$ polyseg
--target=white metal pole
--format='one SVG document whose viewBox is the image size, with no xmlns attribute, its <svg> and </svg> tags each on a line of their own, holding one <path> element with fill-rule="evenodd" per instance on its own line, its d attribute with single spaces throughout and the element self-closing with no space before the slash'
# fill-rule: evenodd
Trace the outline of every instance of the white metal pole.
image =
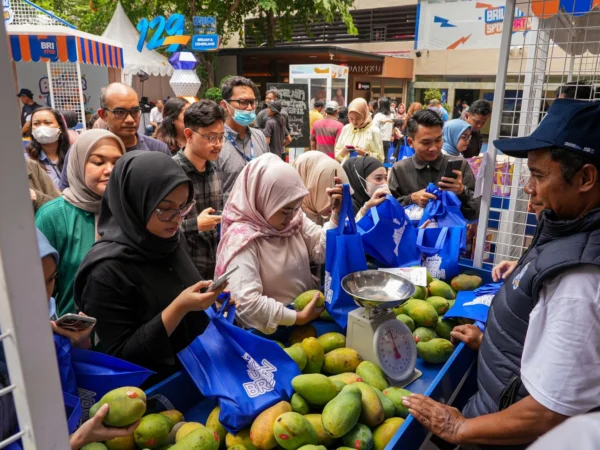
<svg viewBox="0 0 600 450">
<path fill-rule="evenodd" d="M 86 129 L 86 124 L 85 103 L 83 93 L 83 88 L 81 80 L 81 76 L 80 63 L 76 62 L 77 79 L 78 87 L 78 92 L 80 107 L 82 122 L 84 132 Z"/>
<path fill-rule="evenodd" d="M 494 98 L 494 103 L 491 120 L 488 149 L 484 155 L 485 161 L 483 184 L 483 194 L 481 198 L 480 215 L 473 261 L 475 267 L 482 268 L 486 239 L 488 218 L 491 204 L 491 195 L 495 172 L 496 150 L 492 141 L 499 138 L 505 94 L 505 89 L 510 52 L 510 45 L 512 33 L 514 17 L 516 6 L 516 0 L 507 0 L 506 2 L 499 56 L 498 75 L 496 79 Z"/>
<path fill-rule="evenodd" d="M 24 433 L 23 442 L 25 450 L 64 450 L 69 448 L 68 432 L 54 345 L 48 317 L 48 303 L 39 253 L 27 180 L 25 162 L 22 151 L 5 151 L 0 169 L 0 230 L 0 324 L 3 333 L 9 335 L 3 341 L 11 383 L 15 387 L 12 392 L 21 429 Z M 12 90 L 4 89 L 0 91 L 0 104 L 5 105 L 0 110 L 0 129 L 6 148 L 18 149 L 22 146 L 19 134 L 18 111 L 13 99 Z M 10 80 L 12 76 L 5 25 L 3 20 L 0 29 L 0 80 Z"/>
<path fill-rule="evenodd" d="M 48 87 L 50 95 L 50 107 L 55 108 L 54 92 L 53 87 L 53 79 L 51 67 L 52 67 L 50 61 L 46 62 L 48 81 Z"/>
</svg>

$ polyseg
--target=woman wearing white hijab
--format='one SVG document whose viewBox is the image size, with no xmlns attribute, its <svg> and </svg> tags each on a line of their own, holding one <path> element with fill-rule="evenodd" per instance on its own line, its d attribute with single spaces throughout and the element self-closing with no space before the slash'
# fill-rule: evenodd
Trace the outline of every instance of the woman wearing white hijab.
<svg viewBox="0 0 600 450">
<path fill-rule="evenodd" d="M 99 213 L 101 200 L 111 172 L 116 162 L 125 152 L 125 148 L 121 140 L 114 134 L 106 130 L 95 129 L 83 133 L 70 149 L 67 171 L 69 187 L 62 192 L 62 196 L 43 205 L 36 214 L 36 225 L 61 256 L 55 290 L 56 305 L 58 316 L 76 312 L 73 297 L 73 284 L 79 265 L 98 237 L 96 230 L 97 217 Z"/>
</svg>

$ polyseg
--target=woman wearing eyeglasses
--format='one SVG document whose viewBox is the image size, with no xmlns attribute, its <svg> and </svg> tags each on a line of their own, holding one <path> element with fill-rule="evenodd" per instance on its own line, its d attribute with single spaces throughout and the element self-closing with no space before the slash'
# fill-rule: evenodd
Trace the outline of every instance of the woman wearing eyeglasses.
<svg viewBox="0 0 600 450">
<path fill-rule="evenodd" d="M 217 248 L 219 239 L 218 226 L 221 221 L 220 212 L 223 208 L 222 174 L 217 170 L 216 162 L 219 157 L 225 139 L 224 132 L 225 113 L 222 107 L 210 100 L 202 100 L 193 104 L 184 113 L 184 134 L 187 144 L 173 158 L 183 169 L 194 186 L 195 206 L 187 217 L 183 220 L 182 227 L 194 264 L 203 278 L 208 279 L 212 278 L 214 274 Z"/>
<path fill-rule="evenodd" d="M 462 156 L 462 154 L 468 147 L 472 134 L 471 125 L 461 119 L 456 119 L 445 122 L 443 130 L 443 144 L 442 153 L 452 156 Z"/>
<path fill-rule="evenodd" d="M 179 228 L 184 218 L 193 209 L 193 185 L 182 168 L 168 156 L 157 152 L 133 152 L 126 154 L 117 164 L 106 189 L 99 221 L 99 231 L 102 237 L 86 256 L 77 275 L 74 288 L 75 302 L 82 312 L 97 319 L 95 330 L 99 339 L 99 350 L 155 371 L 158 375 L 148 380 L 147 385 L 166 377 L 180 368 L 176 354 L 203 332 L 209 323 L 207 315 L 203 312 L 215 302 L 223 287 L 211 293 L 201 293 L 200 290 L 209 286 L 211 281 L 203 281 L 192 261 Z"/>
<path fill-rule="evenodd" d="M 66 313 L 74 313 L 73 284 L 79 265 L 98 237 L 96 226 L 102 197 L 105 191 L 109 177 L 117 160 L 125 153 L 125 146 L 119 138 L 109 131 L 97 129 L 87 131 L 80 136 L 70 149 L 67 171 L 70 186 L 63 191 L 61 196 L 43 205 L 36 213 L 36 225 L 61 256 L 54 296 L 56 300 L 57 314 L 61 316 Z"/>
</svg>

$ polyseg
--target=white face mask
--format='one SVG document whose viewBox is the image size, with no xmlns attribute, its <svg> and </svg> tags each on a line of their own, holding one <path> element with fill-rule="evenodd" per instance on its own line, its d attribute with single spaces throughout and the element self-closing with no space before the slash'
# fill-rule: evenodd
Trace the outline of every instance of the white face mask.
<svg viewBox="0 0 600 450">
<path fill-rule="evenodd" d="M 48 144 L 55 143 L 58 139 L 60 135 L 60 129 L 55 127 L 41 126 L 32 131 L 32 135 L 36 141 L 42 144 Z"/>
<path fill-rule="evenodd" d="M 388 189 L 388 185 L 387 183 L 379 185 L 366 181 L 367 186 L 366 190 L 370 198 L 371 197 L 372 197 L 377 190 L 380 189 Z"/>
</svg>

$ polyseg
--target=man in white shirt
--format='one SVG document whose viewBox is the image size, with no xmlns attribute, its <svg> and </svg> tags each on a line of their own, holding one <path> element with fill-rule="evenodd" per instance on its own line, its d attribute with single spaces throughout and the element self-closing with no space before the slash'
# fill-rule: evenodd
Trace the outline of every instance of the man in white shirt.
<svg viewBox="0 0 600 450">
<path fill-rule="evenodd" d="M 157 100 L 156 105 L 151 111 L 150 114 L 150 125 L 156 130 L 163 120 L 163 114 L 162 116 L 164 105 L 164 104 L 162 100 Z"/>
<path fill-rule="evenodd" d="M 530 137 L 494 141 L 495 147 L 512 157 L 527 157 L 531 176 L 525 188 L 539 223 L 533 243 L 491 303 L 485 335 L 473 326 L 455 327 L 452 337 L 478 350 L 478 391 L 470 400 L 462 412 L 419 395 L 412 395 L 403 401 L 415 418 L 436 435 L 452 444 L 487 446 L 500 446 L 504 449 L 522 449 L 569 417 L 585 413 L 600 406 L 600 129 L 600 103 L 566 99 L 554 101 L 545 118 Z"/>
</svg>

